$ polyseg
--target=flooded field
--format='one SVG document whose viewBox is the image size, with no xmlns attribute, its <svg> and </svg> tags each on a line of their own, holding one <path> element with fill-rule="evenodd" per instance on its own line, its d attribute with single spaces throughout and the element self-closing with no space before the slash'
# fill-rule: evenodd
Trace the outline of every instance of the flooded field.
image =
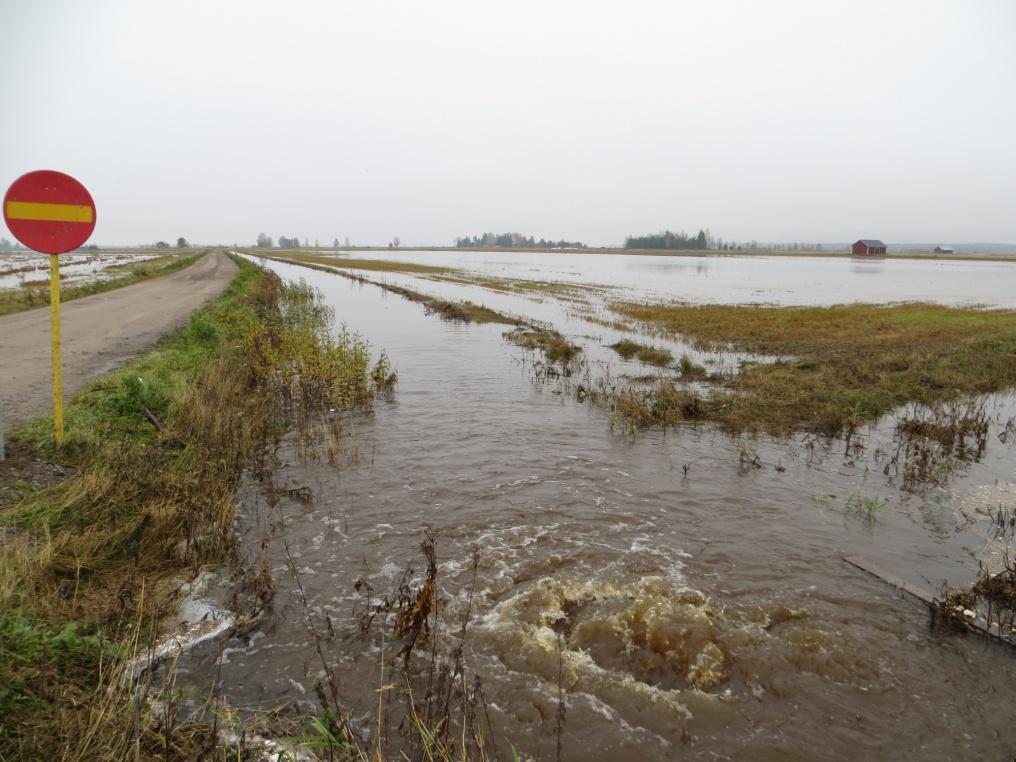
<svg viewBox="0 0 1016 762">
<path fill-rule="evenodd" d="M 422 251 L 401 250 L 348 254 L 386 260 L 459 268 L 487 276 L 609 286 L 642 298 L 728 304 L 827 305 L 859 301 L 877 303 L 919 300 L 951 305 L 985 305 L 1016 308 L 1016 293 L 1012 286 L 1012 262 L 788 256 L 674 256 L 468 251 Z"/>
<path fill-rule="evenodd" d="M 563 759 L 1007 759 L 1016 746 L 1010 701 L 1016 666 L 1011 650 L 973 637 L 932 631 L 925 606 L 842 560 L 857 554 L 930 593 L 975 579 L 979 562 L 996 563 L 1012 539 L 1007 517 L 1016 507 L 1016 394 L 981 399 L 984 446 L 919 484 L 907 483 L 907 457 L 897 431 L 904 409 L 850 439 L 734 437 L 704 426 L 633 431 L 574 394 L 579 379 L 549 375 L 539 354 L 503 340 L 507 325 L 446 323 L 393 293 L 327 273 L 266 260 L 284 279 L 306 280 L 321 290 L 338 320 L 386 352 L 399 372 L 398 392 L 369 415 L 342 418 L 338 450 L 311 447 L 294 433 L 284 441 L 269 482 L 250 480 L 241 492 L 240 541 L 250 566 L 267 565 L 278 589 L 255 627 L 227 642 L 206 642 L 178 664 L 178 683 L 203 696 L 213 683 L 235 709 L 307 711 L 314 709 L 323 655 L 354 728 L 366 734 L 378 720 L 381 661 L 395 656 L 363 619 L 412 565 L 415 584 L 427 565 L 420 543 L 434 537 L 440 642 L 455 647 L 468 616 L 462 654 L 470 682 L 478 676 L 499 754 L 554 758 L 563 691 Z M 614 286 L 645 297 L 794 304 L 927 298 L 945 303 L 1014 306 L 1011 264 L 814 261 L 843 275 L 834 279 L 809 260 L 564 256 L 539 269 L 528 254 L 397 253 L 392 256 L 482 270 L 486 275 Z M 510 293 L 386 272 L 384 281 L 550 324 L 582 347 L 589 378 L 660 373 L 659 369 L 621 358 L 607 346 L 634 333 L 629 327 L 610 326 L 599 302 Z M 672 339 L 646 335 L 643 340 L 712 367 L 736 368 L 746 355 L 700 353 Z"/>
<path fill-rule="evenodd" d="M 80 252 L 61 255 L 60 262 L 61 281 L 66 285 L 76 285 L 113 276 L 118 268 L 152 259 L 162 254 L 153 252 L 101 252 Z M 0 290 L 12 289 L 41 284 L 48 284 L 50 273 L 49 257 L 35 252 L 12 252 L 0 254 Z"/>
</svg>

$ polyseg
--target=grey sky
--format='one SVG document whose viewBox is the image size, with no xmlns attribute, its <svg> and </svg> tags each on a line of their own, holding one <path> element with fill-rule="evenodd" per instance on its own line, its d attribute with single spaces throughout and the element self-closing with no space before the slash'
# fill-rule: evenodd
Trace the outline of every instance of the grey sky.
<svg viewBox="0 0 1016 762">
<path fill-rule="evenodd" d="M 54 168 L 74 174 L 90 188 L 99 208 L 97 243 L 130 243 L 184 237 L 207 242 L 251 242 L 259 231 L 328 242 L 347 236 L 355 243 L 447 244 L 457 235 L 506 230 L 610 245 L 629 233 L 706 227 L 726 239 L 844 241 L 862 236 L 894 241 L 1016 241 L 1016 1 L 998 0 L 839 2 L 480 2 L 141 2 L 0 0 L 0 186 L 31 169 Z"/>
</svg>

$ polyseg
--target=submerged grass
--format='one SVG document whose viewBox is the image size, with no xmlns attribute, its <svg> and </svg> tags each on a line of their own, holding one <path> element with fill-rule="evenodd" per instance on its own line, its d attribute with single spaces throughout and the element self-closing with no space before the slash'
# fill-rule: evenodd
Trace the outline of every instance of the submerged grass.
<svg viewBox="0 0 1016 762">
<path fill-rule="evenodd" d="M 223 295 L 193 315 L 187 325 L 138 361 L 88 387 L 67 405 L 65 446 L 54 452 L 48 419 L 37 419 L 16 432 L 15 446 L 70 467 L 74 474 L 57 485 L 33 491 L 0 509 L 0 734 L 0 759 L 196 758 L 215 746 L 214 732 L 179 733 L 139 702 L 120 676 L 124 664 L 151 640 L 170 601 L 172 580 L 229 558 L 233 547 L 234 489 L 243 469 L 263 472 L 271 467 L 273 439 L 300 416 L 316 410 L 369 407 L 374 394 L 391 388 L 396 379 L 384 359 L 372 369 L 365 344 L 353 335 L 329 333 L 330 315 L 307 286 L 283 287 L 279 279 L 239 260 L 239 273 Z"/>
<path fill-rule="evenodd" d="M 928 304 L 880 306 L 863 304 L 828 307 L 671 306 L 617 302 L 610 306 L 616 313 L 679 336 L 706 350 L 730 349 L 780 358 L 775 363 L 750 365 L 726 381 L 730 394 L 706 403 L 707 417 L 730 431 L 754 430 L 780 434 L 801 430 L 834 436 L 910 402 L 932 405 L 944 401 L 1016 387 L 1016 312 L 950 308 Z"/>
<path fill-rule="evenodd" d="M 280 251 L 264 255 L 270 258 L 278 257 L 297 263 L 306 263 L 323 265 L 340 268 L 384 272 L 397 272 L 434 275 L 440 275 L 459 272 L 453 268 L 377 259 L 357 259 L 345 257 L 334 257 L 322 256 L 285 251 Z"/>
<path fill-rule="evenodd" d="M 422 304 L 429 314 L 435 314 L 446 320 L 470 323 L 491 323 L 520 326 L 529 325 L 525 320 L 509 316 L 486 307 L 469 301 L 450 301 L 427 295 L 404 287 L 373 281 L 352 273 L 338 272 L 330 267 L 324 267 L 309 261 L 307 257 L 295 258 L 287 257 L 278 260 L 341 276 L 397 294 L 410 301 Z M 329 258 L 317 258 L 327 261 Z"/>
<path fill-rule="evenodd" d="M 106 272 L 117 273 L 115 277 L 91 281 L 75 285 L 61 286 L 61 298 L 62 302 L 112 290 L 151 278 L 167 274 L 188 267 L 207 252 L 202 251 L 191 253 L 170 255 L 156 258 L 137 263 L 127 263 L 110 267 Z M 0 290 L 0 316 L 49 305 L 49 278 L 32 282 L 19 289 Z"/>
<path fill-rule="evenodd" d="M 522 327 L 504 334 L 507 340 L 526 349 L 534 350 L 538 349 L 542 351 L 549 362 L 567 365 L 577 358 L 582 351 L 580 346 L 568 341 L 558 331 L 529 326 L 531 327 Z"/>
<path fill-rule="evenodd" d="M 628 339 L 625 339 L 609 346 L 624 359 L 629 360 L 634 357 L 643 363 L 662 367 L 669 366 L 673 361 L 673 354 L 668 350 L 639 343 Z"/>
</svg>

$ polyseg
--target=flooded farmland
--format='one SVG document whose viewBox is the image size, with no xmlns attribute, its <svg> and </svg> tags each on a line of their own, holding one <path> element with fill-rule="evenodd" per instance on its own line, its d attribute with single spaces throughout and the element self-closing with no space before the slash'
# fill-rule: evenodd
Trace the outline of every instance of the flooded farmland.
<svg viewBox="0 0 1016 762">
<path fill-rule="evenodd" d="M 1003 758 L 1016 746 L 1009 701 L 1016 663 L 1005 646 L 930 629 L 925 606 L 842 560 L 857 554 L 928 592 L 969 582 L 1008 547 L 996 517 L 1016 506 L 1013 421 L 1016 394 L 984 397 L 985 448 L 931 483 L 904 490 L 896 425 L 903 410 L 858 433 L 853 440 L 732 436 L 705 426 L 633 431 L 573 393 L 578 379 L 548 375 L 538 353 L 504 341 L 505 325 L 448 323 L 378 286 L 275 261 L 262 262 L 285 279 L 303 279 L 320 289 L 339 321 L 388 354 L 399 375 L 397 393 L 369 414 L 344 418 L 337 452 L 315 451 L 296 433 L 284 440 L 269 485 L 252 479 L 241 492 L 240 534 L 249 563 L 267 562 L 278 590 L 254 629 L 225 643 L 205 643 L 178 664 L 180 683 L 205 692 L 213 679 L 234 708 L 261 711 L 287 704 L 296 712 L 314 708 L 323 655 L 354 728 L 367 732 L 377 719 L 384 642 L 360 624 L 379 598 L 397 588 L 408 565 L 417 581 L 426 565 L 420 542 L 433 537 L 437 563 L 438 639 L 457 645 L 467 616 L 462 663 L 482 683 L 487 717 L 502 759 L 512 747 L 540 759 L 554 756 L 563 692 L 562 756 L 567 759 L 712 759 Z M 505 255 L 483 259 L 484 276 L 607 286 L 646 298 L 791 304 L 928 299 L 950 304 L 1014 305 L 1010 264 L 831 260 Z M 584 300 L 512 293 L 399 273 L 364 275 L 447 299 L 464 299 L 551 326 L 582 347 L 589 378 L 658 373 L 658 369 L 620 358 L 606 346 L 639 333 L 635 327 L 611 325 L 594 287 Z M 715 367 L 737 368 L 744 355 L 701 353 L 675 339 L 653 335 L 640 338 Z M 460 267 L 462 253 L 427 253 L 418 261 Z"/>
<path fill-rule="evenodd" d="M 62 282 L 66 285 L 75 285 L 110 277 L 115 277 L 117 269 L 158 257 L 159 253 L 125 252 L 105 252 L 90 254 L 81 253 L 62 255 L 60 262 Z M 50 272 L 49 257 L 33 252 L 13 252 L 0 254 L 0 289 L 13 289 L 37 285 L 47 286 Z"/>
<path fill-rule="evenodd" d="M 370 258 L 464 269 L 487 276 L 578 284 L 609 285 L 636 297 L 701 303 L 799 305 L 826 305 L 854 302 L 884 303 L 919 300 L 955 306 L 983 305 L 1016 308 L 1016 293 L 1012 287 L 1012 262 L 976 260 L 887 259 L 872 257 L 697 255 L 664 256 L 579 253 L 555 254 L 530 252 L 422 251 L 401 250 L 370 252 Z"/>
</svg>

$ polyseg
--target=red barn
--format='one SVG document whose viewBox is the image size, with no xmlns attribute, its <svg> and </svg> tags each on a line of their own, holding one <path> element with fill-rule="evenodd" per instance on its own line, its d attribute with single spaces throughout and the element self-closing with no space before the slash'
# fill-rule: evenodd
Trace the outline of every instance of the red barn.
<svg viewBox="0 0 1016 762">
<path fill-rule="evenodd" d="M 882 255 L 886 254 L 886 244 L 879 240 L 875 239 L 860 239 L 852 245 L 852 254 L 857 255 Z"/>
</svg>

